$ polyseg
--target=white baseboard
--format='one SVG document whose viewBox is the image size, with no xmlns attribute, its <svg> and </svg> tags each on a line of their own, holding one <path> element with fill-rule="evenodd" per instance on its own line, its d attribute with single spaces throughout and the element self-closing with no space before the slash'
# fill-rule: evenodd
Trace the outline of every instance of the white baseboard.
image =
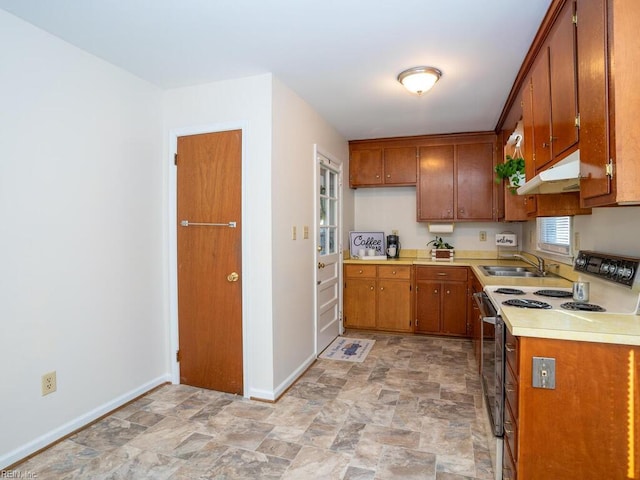
<svg viewBox="0 0 640 480">
<path fill-rule="evenodd" d="M 257 389 L 252 389 L 247 393 L 246 397 L 256 399 L 258 400 L 273 401 L 277 400 L 313 363 L 316 359 L 315 354 L 307 358 L 303 364 L 302 364 L 277 387 L 273 391 Z"/>
<path fill-rule="evenodd" d="M 150 381 L 88 412 L 57 428 L 10 452 L 0 455 L 0 469 L 4 468 L 15 463 L 48 446 L 67 435 L 87 425 L 93 421 L 127 403 L 128 402 L 162 384 L 171 381 L 170 375 L 167 374 Z"/>
<path fill-rule="evenodd" d="M 314 353 L 308 357 L 306 361 L 302 364 L 290 375 L 279 385 L 275 388 L 275 398 L 277 398 L 283 394 L 302 374 L 314 363 L 317 357 Z"/>
</svg>

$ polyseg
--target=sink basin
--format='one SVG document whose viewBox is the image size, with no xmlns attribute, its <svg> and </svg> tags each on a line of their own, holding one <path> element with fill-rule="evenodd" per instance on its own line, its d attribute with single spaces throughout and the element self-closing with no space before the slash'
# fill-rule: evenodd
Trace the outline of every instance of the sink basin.
<svg viewBox="0 0 640 480">
<path fill-rule="evenodd" d="M 538 271 L 533 268 L 528 267 L 510 266 L 479 266 L 485 275 L 490 276 L 513 277 L 543 277 Z"/>
<path fill-rule="evenodd" d="M 525 272 L 532 271 L 532 269 L 528 267 L 510 266 L 481 266 L 482 269 L 486 271 L 512 272 Z"/>
</svg>

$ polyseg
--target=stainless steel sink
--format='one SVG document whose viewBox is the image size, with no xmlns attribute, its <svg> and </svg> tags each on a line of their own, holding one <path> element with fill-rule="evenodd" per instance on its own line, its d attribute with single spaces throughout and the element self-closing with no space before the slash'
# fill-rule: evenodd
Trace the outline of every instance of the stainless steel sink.
<svg viewBox="0 0 640 480">
<path fill-rule="evenodd" d="M 535 269 L 527 267 L 511 266 L 479 266 L 485 275 L 490 276 L 513 277 L 542 277 L 543 275 Z"/>
</svg>

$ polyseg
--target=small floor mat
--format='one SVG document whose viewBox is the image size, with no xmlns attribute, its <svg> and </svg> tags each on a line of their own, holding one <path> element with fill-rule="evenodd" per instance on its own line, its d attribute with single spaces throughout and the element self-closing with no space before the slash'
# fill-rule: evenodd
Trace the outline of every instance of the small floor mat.
<svg viewBox="0 0 640 480">
<path fill-rule="evenodd" d="M 363 362 L 373 346 L 376 340 L 368 339 L 360 339 L 344 337 L 337 337 L 321 354 L 318 358 L 355 362 Z"/>
</svg>

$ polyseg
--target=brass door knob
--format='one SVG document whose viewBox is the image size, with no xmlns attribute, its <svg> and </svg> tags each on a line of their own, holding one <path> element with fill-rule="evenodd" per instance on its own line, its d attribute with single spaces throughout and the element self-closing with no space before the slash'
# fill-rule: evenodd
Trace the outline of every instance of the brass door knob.
<svg viewBox="0 0 640 480">
<path fill-rule="evenodd" d="M 325 264 L 321 262 L 318 262 L 318 268 L 320 269 L 325 268 Z"/>
<path fill-rule="evenodd" d="M 236 272 L 231 272 L 227 277 L 227 281 L 230 282 L 237 282 L 239 278 L 239 274 Z"/>
</svg>

